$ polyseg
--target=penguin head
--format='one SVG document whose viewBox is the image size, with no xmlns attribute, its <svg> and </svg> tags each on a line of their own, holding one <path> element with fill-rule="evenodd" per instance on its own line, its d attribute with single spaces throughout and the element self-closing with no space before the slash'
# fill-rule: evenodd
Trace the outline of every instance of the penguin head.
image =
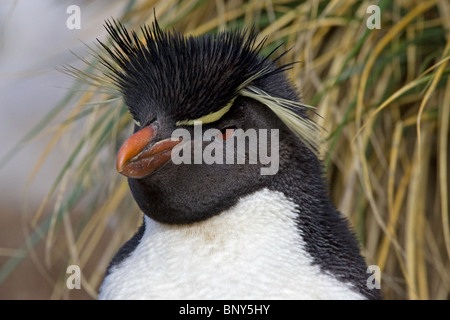
<svg viewBox="0 0 450 320">
<path fill-rule="evenodd" d="M 130 188 L 137 203 L 144 214 L 159 222 L 174 224 L 183 224 L 201 221 L 218 214 L 234 205 L 240 197 L 272 185 L 277 177 L 286 172 L 294 159 L 306 162 L 314 157 L 316 142 L 315 124 L 306 115 L 306 106 L 298 102 L 297 94 L 283 72 L 291 65 L 276 66 L 277 60 L 261 54 L 264 42 L 256 43 L 257 34 L 253 30 L 222 32 L 216 35 L 184 36 L 175 32 L 163 31 L 156 22 L 151 26 L 141 27 L 142 37 L 128 30 L 117 21 L 106 23 L 106 28 L 112 39 L 112 47 L 100 42 L 103 52 L 99 59 L 106 76 L 120 92 L 135 122 L 134 134 L 125 141 L 118 153 L 117 170 L 128 178 Z"/>
</svg>

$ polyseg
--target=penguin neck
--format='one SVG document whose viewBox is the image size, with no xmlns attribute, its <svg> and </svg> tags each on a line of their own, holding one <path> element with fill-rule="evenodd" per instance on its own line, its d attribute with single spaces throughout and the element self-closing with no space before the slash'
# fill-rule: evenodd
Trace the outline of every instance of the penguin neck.
<svg viewBox="0 0 450 320">
<path fill-rule="evenodd" d="M 329 196 L 327 185 L 323 169 L 318 159 L 310 153 L 294 154 L 294 160 L 276 176 L 269 188 L 271 190 L 278 190 L 297 205 L 296 225 L 302 236 L 303 248 L 312 259 L 312 263 L 320 268 L 321 272 L 331 274 L 337 279 L 344 283 L 352 283 L 355 289 L 370 299 L 381 299 L 380 290 L 372 290 L 367 285 L 367 264 L 361 255 L 358 241 L 346 217 L 334 207 Z"/>
<path fill-rule="evenodd" d="M 305 242 L 296 225 L 297 205 L 280 192 L 262 189 L 239 200 L 235 206 L 204 221 L 186 225 L 172 225 L 160 223 L 145 216 L 145 229 L 138 245 L 123 262 L 113 267 L 102 285 L 101 298 L 123 298 L 198 299 L 323 299 L 346 298 L 354 299 L 363 298 L 360 294 L 350 289 L 351 285 L 337 280 L 332 275 L 322 274 L 305 248 Z"/>
</svg>

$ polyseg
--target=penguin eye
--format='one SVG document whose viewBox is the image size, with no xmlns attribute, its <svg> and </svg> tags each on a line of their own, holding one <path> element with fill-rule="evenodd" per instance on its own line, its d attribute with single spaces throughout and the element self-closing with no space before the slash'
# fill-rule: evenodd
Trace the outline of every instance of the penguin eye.
<svg viewBox="0 0 450 320">
<path fill-rule="evenodd" d="M 236 127 L 230 126 L 231 127 L 227 127 L 220 130 L 220 133 L 216 136 L 218 139 L 223 141 L 224 140 L 231 139 L 229 138 L 233 137 L 234 133 L 236 129 Z"/>
</svg>

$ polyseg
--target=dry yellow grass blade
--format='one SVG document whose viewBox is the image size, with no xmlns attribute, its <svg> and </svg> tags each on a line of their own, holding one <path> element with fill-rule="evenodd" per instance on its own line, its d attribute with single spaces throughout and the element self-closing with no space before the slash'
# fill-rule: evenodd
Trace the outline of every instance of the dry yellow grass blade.
<svg viewBox="0 0 450 320">
<path fill-rule="evenodd" d="M 360 83 L 357 93 L 356 118 L 355 122 L 359 129 L 361 122 L 362 112 L 364 104 L 364 94 L 367 84 L 370 73 L 375 62 L 378 57 L 383 49 L 405 28 L 410 24 L 412 20 L 435 5 L 439 1 L 435 0 L 431 0 L 433 1 L 422 2 L 416 6 L 404 17 L 386 33 L 373 49 L 371 54 L 369 56 L 365 65 L 361 76 Z"/>
<path fill-rule="evenodd" d="M 277 19 L 275 22 L 271 24 L 260 32 L 259 38 L 261 41 L 264 37 L 275 34 L 276 37 L 276 32 L 284 27 L 290 23 L 297 17 L 299 9 L 294 10 L 290 11 L 289 11 L 282 16 L 282 17 Z"/>
<path fill-rule="evenodd" d="M 419 291 L 418 282 L 421 277 L 418 274 L 418 268 L 423 268 L 423 256 L 420 252 L 423 246 L 423 221 L 422 216 L 424 213 L 424 197 L 426 193 L 424 189 L 427 184 L 425 170 L 427 170 L 423 160 L 429 156 L 430 152 L 430 144 L 426 144 L 427 147 L 420 150 L 417 145 L 414 156 L 413 165 L 412 176 L 410 181 L 409 192 L 407 200 L 406 217 L 406 224 L 405 228 L 406 234 L 405 243 L 406 259 L 408 287 L 408 297 L 411 299 L 420 299 L 424 298 Z M 429 138 L 427 130 L 421 137 L 425 141 Z M 420 161 L 419 157 L 424 159 Z"/>
<path fill-rule="evenodd" d="M 434 91 L 444 72 L 445 68 L 447 64 L 447 59 L 438 68 L 434 77 L 430 85 L 425 94 L 419 109 L 417 116 L 417 134 L 418 138 L 417 138 L 419 150 L 419 154 L 420 156 L 421 142 L 421 122 L 424 109 Z M 444 50 L 444 54 L 448 55 L 450 50 L 450 38 Z M 442 57 L 445 58 L 450 58 L 448 57 Z"/>
<path fill-rule="evenodd" d="M 243 15 L 245 11 L 241 8 L 235 8 L 237 9 L 231 11 L 227 11 L 224 16 L 220 18 L 216 17 L 212 19 L 206 23 L 196 27 L 196 28 L 191 30 L 187 30 L 188 33 L 194 35 L 200 35 L 208 32 L 218 27 L 219 27 L 220 23 L 227 22 L 231 21 Z"/>
<path fill-rule="evenodd" d="M 118 207 L 118 205 L 128 193 L 128 185 L 124 179 L 117 187 L 112 194 L 111 200 L 104 203 L 94 214 L 79 236 L 77 240 L 76 247 L 83 252 L 82 256 L 80 258 L 81 265 L 85 265 L 100 237 L 103 233 L 110 215 L 114 213 L 114 209 Z"/>
<path fill-rule="evenodd" d="M 59 126 L 49 142 L 39 157 L 31 172 L 29 177 L 27 181 L 27 185 L 30 185 L 35 178 L 36 175 L 51 152 L 56 145 L 61 139 L 64 134 L 67 133 L 70 127 L 70 124 L 64 124 L 64 123 Z M 86 103 L 92 98 L 93 94 L 88 92 L 83 95 L 80 99 L 78 104 L 74 108 L 69 115 L 68 118 L 70 118 L 80 113 Z M 31 223 L 32 226 L 35 227 L 37 222 L 41 216 L 43 211 L 47 205 L 52 193 L 50 192 L 42 202 L 35 215 Z"/>
<path fill-rule="evenodd" d="M 450 131 L 449 127 L 450 115 L 450 80 L 447 79 L 444 96 L 442 105 L 439 109 L 439 117 L 440 121 L 439 126 L 439 157 L 438 161 L 439 169 L 439 183 L 441 194 L 441 207 L 442 225 L 445 242 L 445 247 L 447 252 L 447 256 L 450 257 L 450 232 L 449 209 L 449 187 L 448 172 L 447 172 L 449 161 L 448 156 L 449 152 L 448 147 L 448 137 Z"/>
<path fill-rule="evenodd" d="M 399 147 L 402 139 L 402 132 L 404 128 L 403 124 L 400 120 L 396 125 L 394 132 L 392 146 L 390 154 L 388 182 L 388 199 L 389 219 L 387 225 L 387 232 L 384 236 L 383 241 L 380 247 L 378 257 L 378 264 L 381 270 L 384 270 L 388 253 L 391 243 L 391 239 L 396 237 L 395 231 L 400 213 L 400 205 L 402 204 L 406 191 L 409 180 L 410 174 L 405 174 L 400 183 L 397 194 L 395 193 L 394 186 L 394 179 L 400 151 Z M 402 258 L 398 261 L 402 262 Z"/>
<path fill-rule="evenodd" d="M 415 87 L 422 85 L 422 84 L 429 79 L 423 77 L 433 70 L 439 67 L 438 72 L 442 66 L 445 71 L 445 66 L 450 57 L 446 57 L 431 67 L 429 68 L 414 80 L 405 85 L 394 93 L 379 106 L 377 108 L 366 120 L 371 120 L 375 117 L 384 109 L 388 106 L 394 101 L 407 92 Z M 359 128 L 355 136 L 352 141 L 356 140 L 356 138 L 365 128 L 368 121 Z M 422 98 L 422 104 L 424 105 L 423 101 L 426 98 Z M 443 70 L 440 74 L 441 77 Z M 418 130 L 419 135 L 420 130 Z M 422 114 L 419 115 L 422 117 Z"/>
</svg>

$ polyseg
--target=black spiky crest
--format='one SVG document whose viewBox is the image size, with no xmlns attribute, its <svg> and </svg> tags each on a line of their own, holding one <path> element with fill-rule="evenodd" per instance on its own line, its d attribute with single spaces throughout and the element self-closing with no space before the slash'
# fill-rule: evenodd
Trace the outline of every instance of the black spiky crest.
<svg viewBox="0 0 450 320">
<path fill-rule="evenodd" d="M 106 21 L 106 28 L 113 41 L 112 48 L 99 41 L 104 50 L 108 53 L 108 57 L 100 56 L 100 62 L 109 69 L 108 76 L 116 85 L 125 97 L 143 96 L 174 114 L 180 114 L 180 118 L 175 120 L 184 120 L 182 114 L 188 114 L 193 119 L 217 110 L 229 103 L 239 92 L 244 82 L 255 80 L 285 70 L 288 66 L 276 68 L 273 62 L 266 57 L 262 57 L 260 53 L 264 40 L 255 46 L 257 33 L 253 30 L 245 31 L 222 32 L 216 35 L 204 35 L 199 37 L 185 36 L 175 32 L 163 32 L 156 21 L 150 26 L 141 26 L 142 41 L 135 32 L 130 32 L 118 21 Z M 130 110 L 133 114 L 133 105 L 129 104 Z"/>
</svg>

